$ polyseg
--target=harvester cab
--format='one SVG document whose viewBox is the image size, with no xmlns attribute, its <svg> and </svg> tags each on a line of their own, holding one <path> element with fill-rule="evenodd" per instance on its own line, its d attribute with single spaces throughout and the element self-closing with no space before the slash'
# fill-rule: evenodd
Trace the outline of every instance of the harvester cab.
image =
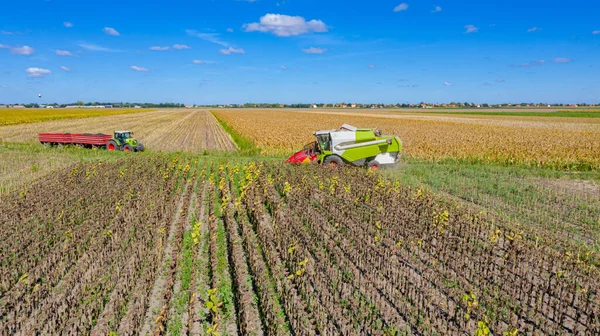
<svg viewBox="0 0 600 336">
<path fill-rule="evenodd" d="M 120 150 L 127 152 L 144 151 L 144 147 L 143 144 L 133 137 L 134 133 L 130 131 L 115 131 L 113 138 L 107 144 L 107 148 L 109 151 Z"/>
<path fill-rule="evenodd" d="M 396 135 L 382 135 L 381 131 L 364 128 L 358 128 L 344 123 L 339 129 L 333 130 L 324 130 L 312 133 L 316 137 L 316 141 L 305 146 L 304 149 L 291 156 L 286 162 L 295 163 L 306 163 L 313 162 L 330 166 L 342 166 L 346 164 L 373 169 L 377 169 L 398 163 L 400 159 L 400 152 L 402 148 L 401 140 Z"/>
</svg>

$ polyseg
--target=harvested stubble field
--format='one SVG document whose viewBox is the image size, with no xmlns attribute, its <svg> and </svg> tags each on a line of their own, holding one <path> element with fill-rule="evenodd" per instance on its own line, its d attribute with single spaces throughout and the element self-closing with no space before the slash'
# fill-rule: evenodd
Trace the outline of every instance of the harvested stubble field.
<svg viewBox="0 0 600 336">
<path fill-rule="evenodd" d="M 565 118 L 522 116 L 450 115 L 361 110 L 353 111 L 327 110 L 283 110 L 220 109 L 212 111 L 216 116 L 243 136 L 252 141 L 267 154 L 288 155 L 313 139 L 312 131 L 337 128 L 343 123 L 381 129 L 386 133 L 396 133 L 404 144 L 403 152 L 412 157 L 434 161 L 450 158 L 473 162 L 514 164 L 571 170 L 600 170 L 600 118 Z"/>
<path fill-rule="evenodd" d="M 12 144 L 2 144 L 0 148 L 0 195 L 4 194 L 17 189 L 21 186 L 36 180 L 75 163 L 82 161 L 88 161 L 109 160 L 119 155 L 113 155 L 109 156 L 106 152 L 100 151 L 83 151 L 77 148 L 70 149 L 48 150 L 40 145 Z"/>
<path fill-rule="evenodd" d="M 222 129 L 212 114 L 205 110 L 173 109 L 122 115 L 115 115 L 81 119 L 72 119 L 6 126 L 0 128 L 0 140 L 8 142 L 36 142 L 38 133 L 44 132 L 97 133 L 111 134 L 116 130 L 129 130 L 135 132 L 135 137 L 142 141 L 147 149 L 155 151 L 180 151 L 197 152 L 205 150 L 235 150 L 236 146 L 229 135 Z"/>
<path fill-rule="evenodd" d="M 265 163 L 232 164 L 190 156 L 159 155 L 123 157 L 116 161 L 72 165 L 54 176 L 0 199 L 0 274 L 0 333 L 23 335 L 38 333 L 93 335 L 132 334 L 173 335 L 317 335 L 462 335 L 490 331 L 494 334 L 593 335 L 600 333 L 599 262 L 589 251 L 578 250 L 562 237 L 527 230 L 491 219 L 419 189 L 407 188 L 376 173 L 355 169 L 340 171 L 307 166 L 301 168 Z"/>
</svg>

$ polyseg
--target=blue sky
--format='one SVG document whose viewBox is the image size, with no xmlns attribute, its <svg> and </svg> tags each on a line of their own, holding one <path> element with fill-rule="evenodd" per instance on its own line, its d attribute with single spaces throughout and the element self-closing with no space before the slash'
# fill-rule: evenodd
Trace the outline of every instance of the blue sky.
<svg viewBox="0 0 600 336">
<path fill-rule="evenodd" d="M 263 102 L 295 103 L 330 102 L 404 103 L 465 101 L 481 103 L 519 102 L 600 103 L 600 1 L 495 0 L 367 1 L 267 0 L 159 1 L 3 0 L 0 16 L 0 103 L 32 102 L 115 101 L 178 102 L 193 104 Z"/>
</svg>

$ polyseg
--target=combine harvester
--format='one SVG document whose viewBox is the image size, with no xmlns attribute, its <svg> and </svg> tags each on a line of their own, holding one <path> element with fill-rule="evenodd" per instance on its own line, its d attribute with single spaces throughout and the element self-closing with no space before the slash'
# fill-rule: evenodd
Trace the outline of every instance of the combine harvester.
<svg viewBox="0 0 600 336">
<path fill-rule="evenodd" d="M 324 130 L 313 133 L 318 140 L 305 146 L 304 149 L 296 153 L 286 160 L 286 162 L 293 163 L 307 163 L 314 162 L 335 167 L 340 167 L 346 164 L 362 167 L 367 167 L 374 170 L 388 166 L 394 165 L 400 161 L 400 152 L 402 148 L 402 142 L 396 135 L 381 135 L 381 131 L 364 128 L 358 128 L 345 124 L 336 130 Z"/>
<path fill-rule="evenodd" d="M 133 137 L 133 132 L 127 131 L 115 131 L 113 136 L 105 134 L 90 134 L 86 133 L 82 134 L 60 133 L 42 133 L 38 134 L 38 139 L 41 144 L 46 145 L 56 145 L 60 146 L 67 145 L 74 145 L 87 148 L 99 148 L 106 149 L 110 151 L 115 151 L 119 150 L 127 152 L 144 151 L 144 145 Z"/>
</svg>

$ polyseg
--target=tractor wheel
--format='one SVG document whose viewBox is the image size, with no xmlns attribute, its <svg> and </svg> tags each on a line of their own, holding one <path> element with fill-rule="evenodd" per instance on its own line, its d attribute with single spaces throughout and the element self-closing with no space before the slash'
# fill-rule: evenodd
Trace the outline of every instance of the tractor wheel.
<svg viewBox="0 0 600 336">
<path fill-rule="evenodd" d="M 378 161 L 374 160 L 373 160 L 368 163 L 368 169 L 375 170 L 379 170 L 380 168 L 380 163 Z"/>
<path fill-rule="evenodd" d="M 342 159 L 338 156 L 334 155 L 330 155 L 324 159 L 323 163 L 325 166 L 334 168 L 343 167 L 344 165 L 344 163 Z"/>
<path fill-rule="evenodd" d="M 135 151 L 133 147 L 131 145 L 127 144 L 123 147 L 123 151 L 128 152 L 133 152 Z"/>
<path fill-rule="evenodd" d="M 108 151 L 112 151 L 119 150 L 119 147 L 115 141 L 111 140 L 107 143 L 106 148 Z"/>
</svg>

